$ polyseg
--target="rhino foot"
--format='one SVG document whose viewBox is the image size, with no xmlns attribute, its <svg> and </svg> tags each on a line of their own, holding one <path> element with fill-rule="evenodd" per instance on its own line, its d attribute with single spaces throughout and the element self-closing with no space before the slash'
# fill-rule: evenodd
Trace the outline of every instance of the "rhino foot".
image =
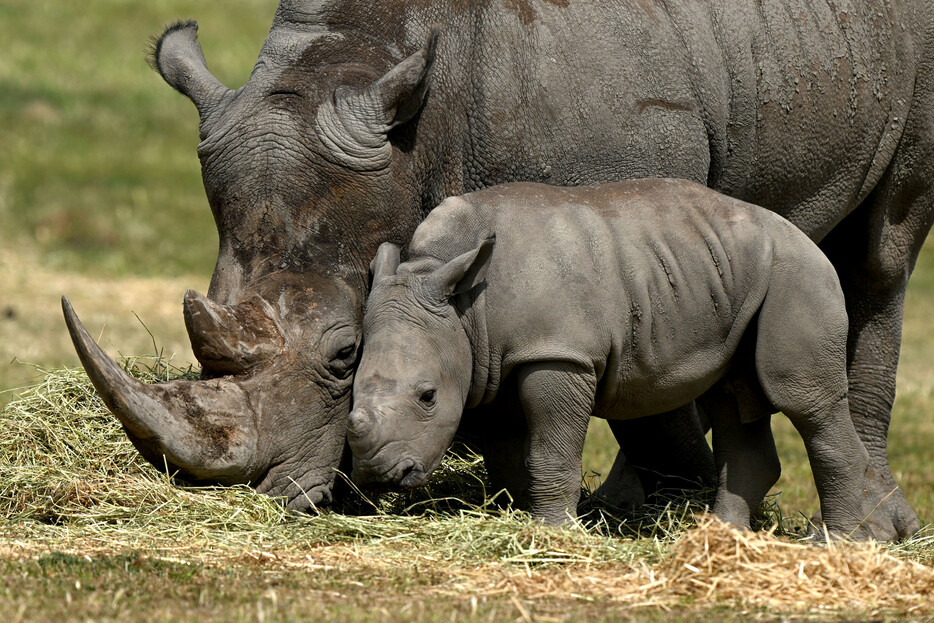
<svg viewBox="0 0 934 623">
<path fill-rule="evenodd" d="M 874 540 L 882 542 L 895 542 L 913 537 L 920 529 L 920 521 L 905 497 L 903 492 L 891 476 L 886 477 L 879 474 L 871 467 L 867 472 L 863 491 L 862 508 L 862 520 L 853 531 L 840 537 L 859 541 Z M 812 516 L 807 535 L 821 542 L 825 537 L 822 513 L 818 512 Z M 831 538 L 836 538 L 835 530 L 830 530 Z"/>
<path fill-rule="evenodd" d="M 610 472 L 605 480 L 593 494 L 594 497 L 604 501 L 614 507 L 629 511 L 633 511 L 642 507 L 645 502 L 645 493 L 639 477 L 635 469 L 628 461 L 623 452 L 619 451 Z"/>
</svg>

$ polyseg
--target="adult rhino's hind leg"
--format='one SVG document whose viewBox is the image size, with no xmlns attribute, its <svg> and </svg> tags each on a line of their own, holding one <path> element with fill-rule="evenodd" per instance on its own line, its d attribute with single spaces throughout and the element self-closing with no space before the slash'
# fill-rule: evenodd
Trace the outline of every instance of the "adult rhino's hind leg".
<svg viewBox="0 0 934 623">
<path fill-rule="evenodd" d="M 887 440 L 895 394 L 905 294 L 908 280 L 934 218 L 934 85 L 930 78 L 919 78 L 915 93 L 919 97 L 907 118 L 905 130 L 895 155 L 881 181 L 865 201 L 822 241 L 821 246 L 836 268 L 844 291 L 850 323 L 847 347 L 850 411 L 856 429 L 870 455 L 873 466 L 890 494 L 884 512 L 893 537 L 903 538 L 913 535 L 920 527 L 920 522 L 894 478 L 889 465 Z"/>
</svg>

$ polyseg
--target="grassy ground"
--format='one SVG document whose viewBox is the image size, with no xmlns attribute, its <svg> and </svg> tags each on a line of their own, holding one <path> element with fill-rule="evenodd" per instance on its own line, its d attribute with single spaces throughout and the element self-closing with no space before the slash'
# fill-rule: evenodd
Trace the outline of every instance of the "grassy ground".
<svg viewBox="0 0 934 623">
<path fill-rule="evenodd" d="M 175 620 L 419 620 L 619 620 L 688 620 L 703 615 L 738 621 L 752 614 L 769 619 L 792 614 L 824 619 L 934 617 L 929 595 L 934 589 L 934 535 L 929 531 L 909 543 L 887 547 L 841 544 L 821 548 L 762 533 L 739 532 L 702 517 L 704 499 L 673 498 L 667 507 L 648 508 L 639 516 L 590 515 L 582 525 L 565 529 L 547 529 L 523 514 L 496 509 L 483 485 L 481 464 L 476 457 L 450 457 L 424 490 L 366 498 L 351 493 L 336 510 L 316 516 L 294 515 L 247 488 L 191 489 L 164 476 L 140 459 L 80 371 L 55 371 L 38 387 L 22 394 L 0 414 L 0 578 L 0 597 L 14 615 L 32 620 L 122 620 L 131 613 Z M 175 377 L 180 371 L 134 366 L 147 379 Z M 764 507 L 758 521 L 768 526 L 781 519 L 773 503 Z M 778 524 L 782 536 L 788 523 Z"/>
<path fill-rule="evenodd" d="M 132 613 L 175 620 L 386 620 L 535 620 L 692 619 L 701 611 L 729 620 L 808 613 L 832 617 L 934 616 L 911 598 L 912 573 L 928 578 L 904 560 L 932 561 L 930 537 L 893 551 L 895 562 L 864 556 L 848 567 L 877 571 L 873 586 L 895 593 L 886 580 L 901 580 L 909 597 L 892 602 L 865 584 L 846 584 L 854 595 L 826 590 L 833 604 L 810 596 L 799 604 L 767 601 L 768 593 L 808 596 L 810 589 L 796 578 L 850 577 L 811 549 L 771 563 L 706 557 L 706 576 L 682 576 L 699 554 L 671 552 L 692 522 L 682 506 L 646 519 L 656 532 L 619 534 L 606 526 L 567 532 L 548 531 L 511 514 L 439 510 L 403 517 L 333 514 L 318 518 L 289 517 L 265 499 L 240 490 L 197 492 L 179 489 L 142 464 L 106 414 L 84 410 L 91 394 L 48 410 L 56 390 L 49 385 L 5 410 L 0 428 L 7 440 L 24 421 L 16 412 L 26 404 L 32 429 L 46 431 L 29 442 L 0 444 L 0 600 L 11 620 L 120 620 Z M 5 0 L 0 7 L 0 231 L 0 391 L 20 387 L 43 377 L 31 363 L 48 368 L 78 365 L 60 315 L 59 296 L 68 294 L 90 330 L 112 354 L 172 354 L 181 366 L 192 360 L 180 313 L 185 288 L 205 289 L 216 252 L 216 236 L 201 185 L 196 155 L 197 115 L 191 103 L 173 92 L 143 62 L 146 39 L 173 18 L 198 18 L 208 65 L 232 88 L 246 80 L 271 19 L 276 0 L 152 0 L 144 3 L 127 0 Z M 925 523 L 934 518 L 934 474 L 927 465 L 934 442 L 934 366 L 929 358 L 934 342 L 929 320 L 934 312 L 934 246 L 927 244 L 909 290 L 898 395 L 890 438 L 892 468 Z M 785 474 L 776 488 L 784 515 L 811 514 L 818 505 L 802 445 L 786 420 L 773 420 Z M 616 446 L 604 423 L 594 422 L 584 467 L 607 474 Z M 771 547 L 709 526 L 697 533 L 733 552 L 764 551 Z M 792 565 L 784 587 L 768 584 L 750 570 L 777 563 Z M 730 582 L 742 578 L 760 595 L 730 597 Z M 74 442 L 80 432 L 104 435 L 80 452 Z M 87 386 L 66 374 L 71 390 Z M 52 448 L 42 461 L 26 455 Z M 68 462 L 87 456 L 80 471 Z M 4 392 L 0 405 L 14 398 L 15 392 Z"/>
</svg>

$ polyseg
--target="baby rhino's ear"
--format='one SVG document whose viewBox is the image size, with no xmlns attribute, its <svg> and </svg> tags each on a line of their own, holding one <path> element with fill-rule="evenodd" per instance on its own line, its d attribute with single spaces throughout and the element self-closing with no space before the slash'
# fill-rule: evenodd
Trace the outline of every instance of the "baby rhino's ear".
<svg viewBox="0 0 934 623">
<path fill-rule="evenodd" d="M 486 239 L 476 248 L 460 255 L 438 269 L 429 276 L 426 284 L 434 297 L 440 300 L 446 300 L 455 295 L 466 292 L 483 282 L 489 263 L 495 243 L 495 235 Z"/>
<path fill-rule="evenodd" d="M 377 284 L 381 279 L 395 275 L 400 263 L 401 250 L 399 246 L 393 243 L 385 242 L 380 245 L 374 258 L 370 263 L 371 283 L 373 285 Z"/>
</svg>

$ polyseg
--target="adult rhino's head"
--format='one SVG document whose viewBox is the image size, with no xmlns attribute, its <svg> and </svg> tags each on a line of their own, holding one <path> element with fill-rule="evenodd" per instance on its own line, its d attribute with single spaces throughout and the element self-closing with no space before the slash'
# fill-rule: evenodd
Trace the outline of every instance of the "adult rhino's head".
<svg viewBox="0 0 934 623">
<path fill-rule="evenodd" d="M 202 365 L 202 379 L 146 386 L 131 379 L 95 345 L 66 301 L 65 314 L 75 346 L 90 377 L 141 453 L 157 467 L 167 466 L 194 482 L 247 483 L 270 495 L 287 497 L 290 507 L 301 509 L 329 502 L 337 468 L 347 459 L 345 432 L 367 280 L 367 262 L 383 239 L 405 241 L 415 227 L 421 207 L 412 165 L 415 124 L 424 103 L 433 64 L 437 34 L 434 30 L 423 47 L 378 46 L 362 31 L 344 35 L 294 21 L 296 13 L 283 2 L 248 84 L 237 90 L 228 89 L 208 72 L 193 22 L 173 25 L 157 40 L 152 61 L 163 78 L 196 105 L 200 116 L 200 156 L 204 184 L 219 234 L 219 255 L 207 297 L 189 291 L 183 311 L 195 355 Z"/>
<path fill-rule="evenodd" d="M 353 455 L 353 480 L 361 484 L 378 482 L 410 487 L 420 486 L 438 465 L 456 433 L 471 386 L 473 359 L 470 341 L 451 299 L 482 283 L 494 241 L 491 237 L 476 248 L 430 270 L 412 270 L 419 262 L 408 263 L 399 268 L 397 248 L 390 244 L 382 245 L 373 263 L 373 286 L 364 318 L 364 349 L 354 383 L 354 408 L 348 419 L 347 436 Z"/>
</svg>

